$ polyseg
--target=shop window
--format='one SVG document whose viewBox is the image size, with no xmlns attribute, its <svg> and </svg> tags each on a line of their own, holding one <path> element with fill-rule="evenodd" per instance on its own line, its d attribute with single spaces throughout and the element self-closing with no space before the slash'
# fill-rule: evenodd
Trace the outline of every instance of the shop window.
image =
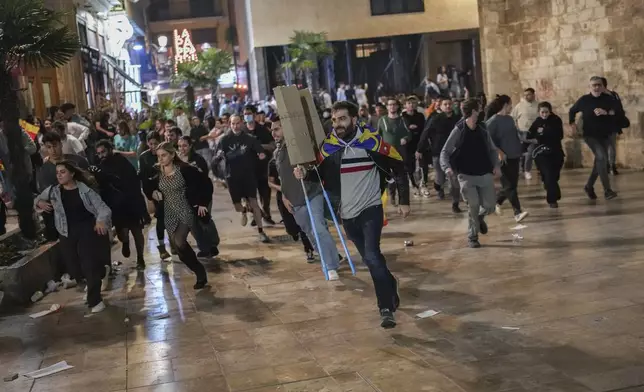
<svg viewBox="0 0 644 392">
<path fill-rule="evenodd" d="M 28 85 L 27 96 L 27 100 L 26 104 L 31 114 L 34 111 L 35 107 L 34 93 L 33 88 L 33 81 L 29 81 Z"/>
<path fill-rule="evenodd" d="M 387 50 L 388 48 L 387 43 L 371 43 L 357 44 L 355 50 L 356 54 L 356 58 L 365 58 L 370 56 L 374 53 L 381 50 Z"/>
<path fill-rule="evenodd" d="M 193 17 L 201 17 L 218 16 L 214 0 L 189 0 L 190 8 L 190 15 Z"/>
<path fill-rule="evenodd" d="M 49 82 L 43 82 L 42 85 L 42 89 L 45 107 L 48 108 L 52 106 L 51 85 Z"/>
<path fill-rule="evenodd" d="M 423 12 L 425 11 L 424 0 L 370 0 L 371 4 L 371 12 L 372 16 L 386 15 L 406 13 L 412 13 Z"/>
<path fill-rule="evenodd" d="M 98 46 L 97 31 L 87 29 L 87 43 L 91 48 L 98 49 Z"/>
<path fill-rule="evenodd" d="M 199 45 L 205 43 L 209 43 L 212 47 L 216 47 L 218 41 L 217 38 L 217 28 L 207 28 L 205 29 L 195 29 L 191 31 L 191 37 L 193 45 Z"/>
<path fill-rule="evenodd" d="M 85 46 L 89 45 L 88 44 L 87 30 L 85 24 L 79 22 L 77 25 L 78 26 L 78 30 L 79 38 L 81 45 Z"/>
<path fill-rule="evenodd" d="M 99 35 L 98 38 L 99 49 L 101 53 L 107 53 L 106 49 L 105 38 L 103 35 Z"/>
</svg>

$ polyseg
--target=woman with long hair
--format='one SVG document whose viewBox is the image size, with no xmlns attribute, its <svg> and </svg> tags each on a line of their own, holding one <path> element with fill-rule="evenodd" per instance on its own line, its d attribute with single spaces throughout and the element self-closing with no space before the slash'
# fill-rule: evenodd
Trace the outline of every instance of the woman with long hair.
<svg viewBox="0 0 644 392">
<path fill-rule="evenodd" d="M 537 146 L 532 153 L 547 193 L 546 200 L 551 208 L 558 208 L 558 202 L 561 198 L 561 191 L 558 182 L 560 177 L 560 173 L 564 162 L 564 153 L 561 142 L 564 136 L 563 129 L 563 124 L 561 118 L 552 112 L 552 105 L 548 102 L 541 102 L 538 106 L 539 112 L 539 116 L 530 127 L 528 134 L 528 138 L 537 141 Z"/>
<path fill-rule="evenodd" d="M 96 184 L 93 178 L 88 173 L 69 161 L 61 161 L 56 164 L 56 176 L 59 184 L 47 187 L 35 200 L 35 205 L 42 210 L 54 213 L 55 226 L 59 234 L 60 245 L 63 257 L 72 278 L 78 280 L 83 276 L 87 281 L 87 303 L 93 313 L 98 313 L 106 308 L 101 296 L 101 280 L 108 272 L 105 267 L 109 262 L 110 244 L 108 235 L 111 225 L 111 210 L 103 201 L 99 195 L 93 188 Z"/>
<path fill-rule="evenodd" d="M 118 133 L 114 137 L 114 152 L 115 152 L 125 157 L 133 165 L 135 169 L 138 169 L 138 160 L 137 151 L 139 142 L 137 136 L 132 134 L 127 121 L 121 120 L 117 126 Z"/>
<path fill-rule="evenodd" d="M 528 215 L 528 211 L 522 211 L 518 195 L 518 186 L 520 161 L 523 151 L 523 141 L 526 137 L 521 137 L 520 132 L 510 114 L 512 109 L 512 102 L 510 97 L 506 95 L 500 95 L 489 105 L 490 111 L 493 115 L 486 121 L 488 133 L 498 150 L 499 160 L 501 163 L 501 180 L 502 188 L 497 195 L 497 212 L 500 212 L 501 206 L 507 198 L 510 202 L 514 211 L 514 215 L 516 222 L 520 222 Z"/>
<path fill-rule="evenodd" d="M 195 167 L 182 161 L 179 157 L 175 148 L 171 142 L 163 142 L 156 148 L 160 174 L 158 188 L 152 192 L 153 200 L 163 201 L 165 226 L 171 241 L 175 246 L 180 259 L 186 266 L 196 274 L 198 280 L 194 286 L 195 290 L 204 288 L 207 284 L 207 274 L 205 268 L 199 261 L 193 249 L 187 241 L 188 234 L 196 230 L 197 219 L 207 222 L 210 217 L 207 209 L 212 200 L 213 186 L 208 176 Z"/>
</svg>

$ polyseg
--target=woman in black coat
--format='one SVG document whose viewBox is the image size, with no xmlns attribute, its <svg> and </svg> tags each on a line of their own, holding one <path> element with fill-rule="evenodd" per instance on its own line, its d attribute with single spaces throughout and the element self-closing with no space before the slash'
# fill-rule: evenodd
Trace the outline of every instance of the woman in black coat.
<svg viewBox="0 0 644 392">
<path fill-rule="evenodd" d="M 188 234 L 195 231 L 196 225 L 202 222 L 207 222 L 210 218 L 208 207 L 212 201 L 213 187 L 208 175 L 202 172 L 195 167 L 180 160 L 172 143 L 164 142 L 156 149 L 160 172 L 158 189 L 153 191 L 152 197 L 158 201 L 164 200 L 164 214 L 165 226 L 171 241 L 176 247 L 180 260 L 197 275 L 197 283 L 193 286 L 195 290 L 204 288 L 207 284 L 207 274 L 205 268 L 199 261 L 193 249 L 187 241 Z"/>
<path fill-rule="evenodd" d="M 537 140 L 537 145 L 532 154 L 542 178 L 543 183 L 547 193 L 547 202 L 551 208 L 558 208 L 558 202 L 561 198 L 561 192 L 558 182 L 560 177 L 560 173 L 564 162 L 564 154 L 561 142 L 563 138 L 563 124 L 561 118 L 552 112 L 552 105 L 548 102 L 541 102 L 538 106 L 539 112 L 539 116 L 529 128 L 528 139 Z"/>
</svg>

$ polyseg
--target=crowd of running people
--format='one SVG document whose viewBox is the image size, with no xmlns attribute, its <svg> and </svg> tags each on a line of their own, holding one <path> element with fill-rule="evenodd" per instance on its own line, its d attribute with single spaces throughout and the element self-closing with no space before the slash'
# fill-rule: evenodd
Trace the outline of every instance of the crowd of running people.
<svg viewBox="0 0 644 392">
<path fill-rule="evenodd" d="M 138 270 L 146 269 L 144 227 L 151 223 L 154 213 L 159 257 L 167 261 L 174 253 L 196 276 L 195 290 L 205 288 L 209 280 L 201 260 L 219 255 L 219 235 L 211 214 L 215 184 L 227 188 L 242 226 L 254 226 L 260 243 L 272 242 L 263 228 L 276 224 L 270 211 L 273 191 L 285 230 L 296 241 L 302 241 L 308 263 L 316 261 L 315 252 L 323 257 L 330 281 L 339 279 L 338 268 L 343 259 L 327 225 L 329 216 L 323 194 L 324 188 L 345 232 L 368 267 L 374 283 L 383 328 L 396 326 L 394 314 L 399 305 L 398 282 L 389 270 L 379 244 L 384 222 L 383 192 L 403 217 L 410 215 L 410 199 L 435 196 L 442 201 L 448 194 L 453 213 L 462 215 L 461 202 L 467 203 L 468 230 L 467 243 L 470 248 L 480 248 L 479 234 L 487 234 L 486 214 L 501 213 L 504 202 L 509 200 L 515 222 L 522 222 L 529 214 L 521 206 L 518 193 L 520 173 L 531 180 L 533 160 L 537 166 L 549 206 L 556 209 L 562 196 L 558 183 L 564 161 L 563 122 L 548 102 L 537 102 L 534 89 L 528 88 L 516 106 L 508 95 L 497 96 L 489 105 L 484 94 L 458 101 L 444 95 L 424 104 L 417 96 L 380 97 L 373 109 L 341 100 L 319 112 L 328 135 L 320 149 L 320 160 L 308 166 L 291 166 L 280 117 L 272 105 L 266 112 L 251 104 L 228 107 L 216 117 L 206 100 L 192 119 L 179 107 L 172 119 L 156 118 L 151 129 L 137 130 L 138 122 L 130 118 L 111 122 L 109 113 L 101 114 L 92 122 L 76 114 L 74 104 L 64 104 L 44 121 L 34 143 L 42 160 L 35 162 L 33 187 L 37 190 L 36 206 L 42 213 L 47 239 L 60 241 L 67 279 L 87 282 L 87 304 L 94 313 L 106 309 L 101 294 L 111 267 L 112 232 L 120 242 L 123 258 L 130 258 L 132 237 Z M 584 191 L 595 200 L 594 183 L 600 177 L 607 200 L 617 196 L 610 186 L 609 172 L 618 173 L 614 165 L 614 139 L 628 123 L 618 95 L 608 89 L 605 78 L 592 77 L 589 94 L 582 96 L 569 112 L 569 122 L 573 127 L 582 120 L 583 137 L 595 155 L 595 164 Z M 501 186 L 497 193 L 493 179 L 499 174 Z M 195 238 L 197 253 L 188 241 L 189 233 Z M 166 231 L 170 242 L 169 252 L 165 245 Z"/>
</svg>

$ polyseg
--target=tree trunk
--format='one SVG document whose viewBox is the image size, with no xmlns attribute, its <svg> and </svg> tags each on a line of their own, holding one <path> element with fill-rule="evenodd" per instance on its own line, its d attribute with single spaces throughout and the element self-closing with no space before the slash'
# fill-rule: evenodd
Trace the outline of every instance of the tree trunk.
<svg viewBox="0 0 644 392">
<path fill-rule="evenodd" d="M 187 113 L 189 118 L 190 118 L 194 115 L 195 109 L 195 91 L 193 86 L 189 84 L 185 87 L 187 105 L 186 112 Z"/>
<path fill-rule="evenodd" d="M 309 90 L 310 90 L 312 95 L 315 94 L 315 88 L 313 84 L 314 83 L 313 72 L 312 70 L 306 70 L 305 73 L 305 77 L 307 86 Z"/>
<path fill-rule="evenodd" d="M 19 226 L 23 236 L 28 239 L 35 239 L 37 231 L 33 214 L 33 204 L 34 200 L 32 192 L 30 188 L 30 180 L 32 173 L 28 172 L 27 167 L 25 163 L 27 158 L 25 152 L 25 147 L 22 140 L 22 131 L 19 125 L 19 115 L 18 96 L 13 81 L 13 77 L 7 73 L 0 73 L 0 113 L 4 121 L 4 133 L 6 137 L 10 154 L 10 163 L 5 162 L 5 165 L 11 174 L 10 179 L 15 191 L 15 199 L 14 206 L 18 213 L 19 222 Z"/>
<path fill-rule="evenodd" d="M 211 86 L 211 102 L 213 109 L 213 113 L 215 117 L 219 116 L 220 103 L 219 105 L 219 87 L 218 83 L 216 83 Z"/>
</svg>

